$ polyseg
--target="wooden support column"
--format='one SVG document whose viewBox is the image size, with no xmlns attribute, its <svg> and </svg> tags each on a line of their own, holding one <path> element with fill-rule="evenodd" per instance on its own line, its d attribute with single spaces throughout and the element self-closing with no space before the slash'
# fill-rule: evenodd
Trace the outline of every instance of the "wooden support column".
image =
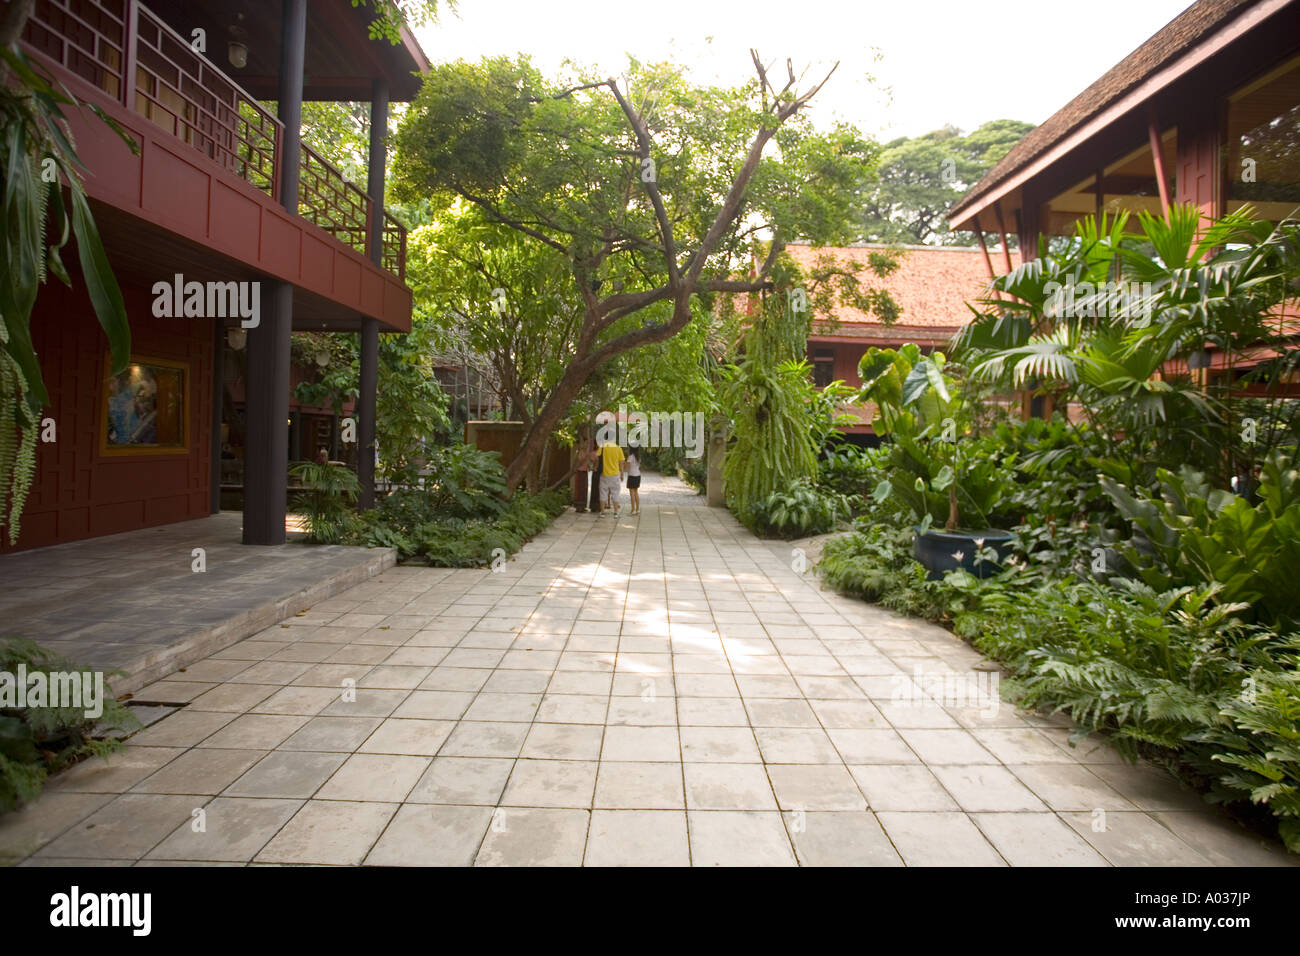
<svg viewBox="0 0 1300 956">
<path fill-rule="evenodd" d="M 259 326 L 249 329 L 247 379 L 247 435 L 244 484 L 244 517 L 243 540 L 245 544 L 277 545 L 285 542 L 288 454 L 288 414 L 290 383 L 290 340 L 293 316 L 293 286 L 287 282 L 263 281 L 262 310 Z M 278 105 L 283 134 L 277 158 L 281 202 L 288 214 L 298 214 L 301 113 L 305 54 L 306 0 L 283 0 Z"/>
<path fill-rule="evenodd" d="M 360 370 L 357 406 L 359 451 L 358 476 L 361 488 L 357 506 L 363 510 L 375 505 L 374 475 L 376 448 L 378 322 L 373 317 L 363 317 L 360 337 Z M 383 241 L 386 152 L 389 99 L 388 84 L 376 79 L 372 85 L 368 166 L 368 194 L 370 202 L 368 249 L 371 262 L 383 267 Z"/>
<path fill-rule="evenodd" d="M 978 215 L 972 218 L 973 228 L 980 246 L 990 279 L 996 278 L 996 274 L 992 265 L 991 258 L 987 248 L 983 232 L 979 223 Z"/>
<path fill-rule="evenodd" d="M 1167 219 L 1170 206 L 1169 194 L 1161 140 L 1157 116 L 1154 104 L 1148 106 L 1148 135 L 1153 158 L 1153 165 L 1161 203 L 1162 213 Z"/>
<path fill-rule="evenodd" d="M 1011 272 L 1013 268 L 1010 256 L 1007 231 L 1002 210 L 999 202 L 995 201 L 994 205 L 994 209 L 999 229 L 1006 272 Z"/>
<path fill-rule="evenodd" d="M 122 88 L 119 92 L 121 101 L 128 111 L 135 113 L 136 78 L 138 55 L 139 4 L 138 0 L 127 0 L 124 23 Z"/>
<path fill-rule="evenodd" d="M 212 378 L 211 445 L 210 484 L 210 514 L 220 513 L 221 489 L 222 443 L 221 432 L 223 413 L 224 387 L 224 352 L 226 341 L 226 331 L 224 323 L 219 320 L 213 320 Z"/>
</svg>

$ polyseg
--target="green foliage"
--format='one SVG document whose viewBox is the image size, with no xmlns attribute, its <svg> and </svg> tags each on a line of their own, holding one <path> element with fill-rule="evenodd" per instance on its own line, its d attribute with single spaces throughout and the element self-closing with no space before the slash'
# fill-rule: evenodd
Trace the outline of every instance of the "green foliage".
<svg viewBox="0 0 1300 956">
<path fill-rule="evenodd" d="M 417 528 L 414 536 L 415 552 L 433 566 L 450 567 L 479 567 L 489 564 L 503 551 L 506 556 L 515 553 L 527 540 L 546 528 L 568 505 L 567 496 L 561 491 L 552 491 L 534 495 L 518 492 L 502 512 L 492 518 L 467 520 L 446 518 L 426 523 Z"/>
<path fill-rule="evenodd" d="M 839 518 L 848 516 L 849 508 L 845 496 L 823 492 L 806 480 L 800 482 L 788 491 L 776 491 L 755 503 L 751 519 L 752 527 L 759 536 L 789 539 L 827 533 L 834 529 Z"/>
<path fill-rule="evenodd" d="M 1209 788 L 1209 799 L 1224 802 L 1251 801 L 1273 813 L 1281 837 L 1294 852 L 1300 848 L 1300 634 L 1284 635 L 1241 619 L 1247 605 L 1225 602 L 1218 584 L 1159 589 L 1121 579 L 1111 583 L 1073 578 L 1016 563 L 995 577 L 981 580 L 962 571 L 950 572 L 943 581 L 926 581 L 924 569 L 910 557 L 910 532 L 868 522 L 859 533 L 827 542 L 818 570 L 831 588 L 946 624 L 1010 670 L 1010 685 L 1020 706 L 1065 712 L 1081 730 L 1102 732 L 1124 755 L 1162 758 Z"/>
<path fill-rule="evenodd" d="M 891 501 L 899 505 L 903 514 L 927 527 L 938 522 L 948 531 L 959 529 L 964 514 L 973 529 L 989 528 L 993 514 L 1009 492 L 1009 472 L 1015 461 L 989 454 L 996 446 L 982 448 L 972 440 L 976 426 L 976 405 L 942 352 L 923 354 L 918 346 L 910 343 L 897 350 L 870 348 L 859 363 L 863 385 L 855 399 L 876 404 L 875 430 L 890 442 L 883 463 L 883 475 L 871 494 L 876 503 Z"/>
<path fill-rule="evenodd" d="M 1013 120 L 993 120 L 966 135 L 951 125 L 913 138 L 901 137 L 881 147 L 878 178 L 863 193 L 861 219 L 864 240 L 915 244 L 974 245 L 974 234 L 949 231 L 946 215 L 961 199 L 1033 126 Z"/>
<path fill-rule="evenodd" d="M 818 464 L 817 486 L 822 490 L 846 496 L 855 507 L 861 503 L 861 499 L 872 491 L 884 477 L 883 460 L 889 450 L 879 447 L 869 449 L 846 443 L 827 449 Z"/>
<path fill-rule="evenodd" d="M 343 465 L 300 462 L 290 469 L 290 477 L 303 485 L 307 490 L 294 496 L 290 503 L 290 511 L 302 515 L 306 521 L 308 538 L 315 542 L 325 544 L 339 544 L 355 527 L 356 517 L 353 507 L 361 491 L 359 480 L 352 470 Z"/>
<path fill-rule="evenodd" d="M 39 73 L 19 49 L 0 49 L 0 181 L 0 223 L 4 237 L 0 258 L 0 527 L 6 527 L 11 545 L 18 540 L 21 516 L 35 467 L 35 433 L 49 398 L 31 336 L 30 320 L 39 288 L 51 274 L 70 287 L 72 282 L 60 252 L 74 234 L 83 282 L 98 320 L 107 336 L 111 354 L 110 375 L 124 370 L 130 355 L 130 330 L 121 291 L 109 265 L 80 177 L 81 163 L 72 145 L 63 108 L 83 106 L 63 85 Z M 139 152 L 136 142 L 98 107 L 89 107 L 120 136 L 133 152 Z M 62 186 L 68 186 L 69 204 L 64 201 Z"/>
<path fill-rule="evenodd" d="M 932 620 L 942 619 L 946 613 L 942 582 L 929 581 L 926 569 L 913 559 L 910 548 L 913 536 L 911 531 L 882 524 L 864 523 L 856 533 L 827 541 L 818 568 L 827 584 L 838 591 L 883 604 L 897 610 Z"/>
<path fill-rule="evenodd" d="M 459 243 L 430 238 L 428 287 L 434 290 L 451 332 L 480 338 L 510 360 L 494 368 L 499 396 L 530 428 L 531 439 L 507 470 L 511 488 L 533 477 L 544 438 L 587 417 L 600 403 L 627 394 L 648 401 L 669 397 L 708 407 L 713 308 L 739 294 L 765 290 L 787 243 L 841 244 L 856 238 L 850 223 L 856 194 L 873 167 L 876 146 L 848 126 L 818 132 L 803 111 L 815 91 L 775 93 L 761 65 L 754 81 L 738 89 L 695 86 L 680 65 L 632 63 L 619 80 L 576 71 L 562 79 L 547 79 L 525 58 L 435 64 L 399 129 L 392 193 L 401 200 L 428 197 L 438 215 L 447 214 L 455 235 L 492 235 L 501 241 Z M 684 353 L 669 347 L 622 364 L 619 356 L 651 349 L 692 331 L 696 337 Z M 763 222 L 771 242 L 758 240 L 752 222 Z M 507 316 L 504 329 L 493 330 L 494 314 Z"/>
<path fill-rule="evenodd" d="M 438 449 L 429 460 L 430 475 L 424 484 L 432 509 L 455 517 L 465 518 L 492 515 L 500 512 L 504 506 L 501 499 L 506 490 L 505 475 L 500 463 L 500 453 L 483 451 L 472 445 L 458 444 Z"/>
<path fill-rule="evenodd" d="M 106 756 L 122 748 L 119 740 L 103 736 L 110 731 L 128 731 L 140 725 L 127 708 L 110 695 L 106 685 L 102 716 L 94 721 L 85 717 L 83 707 L 0 708 L 0 813 L 5 813 L 39 797 L 45 777 L 87 756 Z M 63 657 L 26 639 L 10 637 L 0 639 L 0 672 L 16 674 L 19 665 L 24 665 L 28 673 L 86 671 L 72 665 Z"/>
<path fill-rule="evenodd" d="M 1300 588 L 1296 588 L 1295 573 L 1300 564 L 1300 473 L 1291 457 L 1276 453 L 1264 466 L 1257 506 L 1230 492 L 1210 488 L 1203 475 L 1185 466 L 1176 474 L 1158 469 L 1158 497 L 1132 493 L 1121 484 L 1103 475 L 1100 482 L 1122 516 L 1133 525 L 1133 539 L 1119 550 L 1147 584 L 1160 589 L 1211 582 L 1218 585 L 1221 601 L 1247 603 L 1258 620 L 1283 630 L 1300 625 Z"/>
<path fill-rule="evenodd" d="M 705 494 L 707 490 L 707 461 L 703 458 L 692 459 L 688 458 L 681 458 L 677 464 L 677 474 L 695 489 L 698 494 Z"/>
<path fill-rule="evenodd" d="M 1172 469 L 1187 464 L 1209 476 L 1217 487 L 1261 464 L 1278 444 L 1295 441 L 1296 403 L 1280 399 L 1281 386 L 1300 361 L 1290 334 L 1274 312 L 1300 278 L 1300 221 L 1288 220 L 1274 226 L 1244 207 L 1201 229 L 1199 209 L 1175 205 L 1167 218 L 1139 215 L 1140 232 L 1129 231 L 1129 216 L 1081 219 L 1070 242 L 1053 247 L 1042 241 L 1039 255 L 991 283 L 1000 296 L 979 300 L 983 311 L 959 334 L 958 353 L 976 379 L 1006 389 L 1029 387 L 1054 396 L 1059 405 L 1075 400 L 1108 443 L 1110 457 L 1126 456 L 1141 465 L 1140 483 L 1151 481 L 1156 467 Z M 1180 367 L 1209 346 L 1225 369 L 1204 387 Z M 1238 364 L 1272 350 L 1276 358 L 1251 374 L 1263 395 L 1243 397 L 1235 371 Z"/>
</svg>

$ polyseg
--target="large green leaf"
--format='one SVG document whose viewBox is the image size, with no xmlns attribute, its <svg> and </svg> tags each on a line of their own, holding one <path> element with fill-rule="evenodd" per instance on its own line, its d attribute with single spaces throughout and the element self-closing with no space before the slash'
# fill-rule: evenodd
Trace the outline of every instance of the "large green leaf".
<svg viewBox="0 0 1300 956">
<path fill-rule="evenodd" d="M 130 329 L 122 293 L 110 266 L 85 195 L 74 183 L 71 189 L 73 228 L 77 238 L 79 259 L 93 308 L 109 340 L 113 364 L 111 371 L 114 375 L 129 365 L 131 342 Z"/>
</svg>

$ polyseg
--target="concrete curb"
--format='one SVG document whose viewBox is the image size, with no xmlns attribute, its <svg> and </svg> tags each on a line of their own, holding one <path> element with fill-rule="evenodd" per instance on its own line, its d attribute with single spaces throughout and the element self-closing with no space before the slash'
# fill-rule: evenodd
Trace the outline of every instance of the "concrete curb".
<svg viewBox="0 0 1300 956">
<path fill-rule="evenodd" d="M 332 574 L 312 584 L 242 611 L 233 612 L 232 616 L 216 624 L 202 627 L 171 643 L 164 649 L 143 655 L 122 667 L 128 674 L 110 681 L 113 694 L 119 697 L 130 694 L 178 670 L 207 657 L 282 621 L 302 610 L 367 581 L 396 565 L 397 551 L 390 548 L 367 549 L 367 560 Z"/>
</svg>

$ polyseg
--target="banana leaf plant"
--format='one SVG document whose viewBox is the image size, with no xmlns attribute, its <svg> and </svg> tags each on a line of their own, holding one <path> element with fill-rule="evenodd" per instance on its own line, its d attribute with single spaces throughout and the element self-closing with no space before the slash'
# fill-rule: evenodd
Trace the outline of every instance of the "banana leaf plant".
<svg viewBox="0 0 1300 956">
<path fill-rule="evenodd" d="M 895 495 L 920 519 L 922 534 L 938 519 L 949 532 L 959 528 L 963 511 L 976 513 L 983 521 L 991 503 L 983 493 L 986 483 L 977 480 L 975 489 L 966 485 L 972 466 L 960 439 L 971 431 L 972 410 L 949 373 L 947 359 L 941 351 L 925 355 L 916 344 L 903 345 L 899 350 L 870 348 L 859 364 L 863 384 L 855 400 L 876 404 L 875 433 L 893 440 L 894 450 L 889 457 L 892 475 L 881 480 L 871 495 L 879 503 Z"/>
</svg>

